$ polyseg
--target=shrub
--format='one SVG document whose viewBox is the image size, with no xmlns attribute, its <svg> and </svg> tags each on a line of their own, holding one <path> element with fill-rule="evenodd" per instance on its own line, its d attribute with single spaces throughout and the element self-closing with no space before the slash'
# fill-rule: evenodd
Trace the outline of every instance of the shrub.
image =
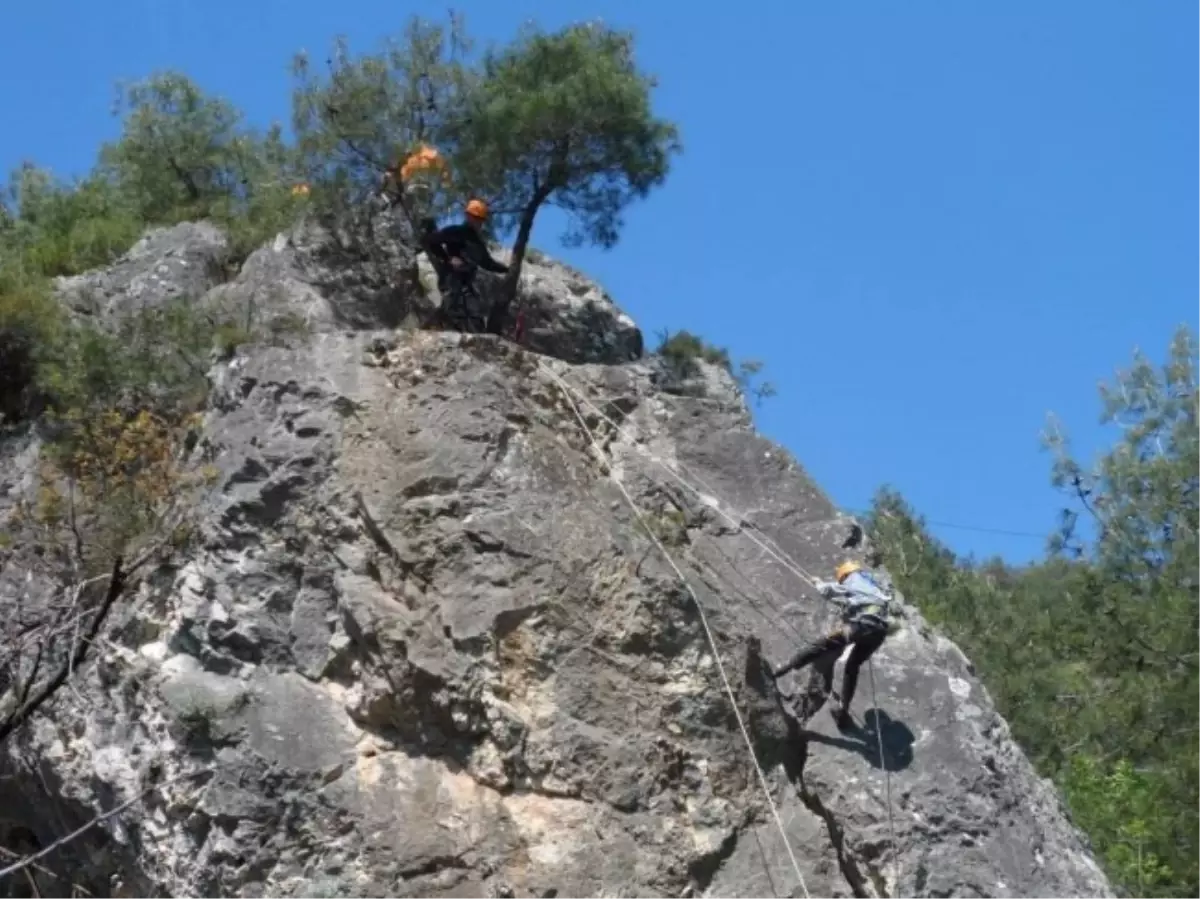
<svg viewBox="0 0 1200 899">
<path fill-rule="evenodd" d="M 56 341 L 63 325 L 62 310 L 43 282 L 31 282 L 6 289 L 0 283 L 0 421 L 20 420 L 36 412 L 40 405 L 38 385 L 38 369 L 47 351 Z"/>
<path fill-rule="evenodd" d="M 764 365 L 760 361 L 751 359 L 739 361 L 735 367 L 728 350 L 708 343 L 700 337 L 684 330 L 672 334 L 665 330 L 659 334 L 660 342 L 655 352 L 662 358 L 671 377 L 682 382 L 695 377 L 701 372 L 697 363 L 701 361 L 720 367 L 734 379 L 743 393 L 754 396 L 757 404 L 777 393 L 771 382 L 758 382 L 757 379 Z"/>
</svg>

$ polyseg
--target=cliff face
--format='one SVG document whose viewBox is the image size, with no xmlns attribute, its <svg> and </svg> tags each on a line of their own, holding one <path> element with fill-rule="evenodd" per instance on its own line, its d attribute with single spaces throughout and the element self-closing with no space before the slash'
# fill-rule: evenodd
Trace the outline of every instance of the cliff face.
<svg viewBox="0 0 1200 899">
<path fill-rule="evenodd" d="M 828 610 L 797 573 L 828 577 L 850 527 L 790 455 L 757 435 L 732 382 L 706 365 L 685 385 L 642 352 L 637 328 L 592 285 L 553 262 L 530 266 L 535 352 L 498 339 L 392 327 L 423 314 L 413 260 L 393 259 L 407 283 L 323 258 L 301 232 L 260 250 L 228 284 L 214 263 L 224 239 L 200 225 L 150 235 L 121 265 L 61 285 L 99 314 L 187 289 L 212 304 L 246 303 L 308 321 L 305 337 L 245 348 L 216 365 L 202 442 L 219 472 L 198 506 L 199 538 L 185 556 L 151 573 L 123 603 L 90 662 L 43 713 L 0 747 L 0 816 L 10 851 L 47 846 L 98 814 L 133 803 L 0 887 L 61 895 L 70 882 L 117 895 L 325 895 L 1098 896 L 1112 893 L 1049 785 L 1036 776 L 962 654 L 902 602 L 903 624 L 863 674 L 854 710 L 860 729 L 841 734 L 824 711 L 803 723 L 792 715 L 796 676 L 774 688 L 752 647 L 775 663 L 829 625 Z M 35 488 L 36 438 L 14 435 L 5 446 L 4 502 Z M 12 565 L 3 575 L 4 602 L 28 588 Z M 647 534 L 657 539 L 687 579 L 685 584 Z"/>
</svg>

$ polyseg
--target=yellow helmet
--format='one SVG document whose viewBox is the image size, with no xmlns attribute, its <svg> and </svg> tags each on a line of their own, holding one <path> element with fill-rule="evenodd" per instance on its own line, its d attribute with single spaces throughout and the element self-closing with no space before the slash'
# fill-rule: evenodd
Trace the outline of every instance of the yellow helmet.
<svg viewBox="0 0 1200 899">
<path fill-rule="evenodd" d="M 843 582 L 851 573 L 862 570 L 863 566 L 859 563 L 854 561 L 846 561 L 837 567 L 836 572 L 836 578 L 839 583 Z"/>
</svg>

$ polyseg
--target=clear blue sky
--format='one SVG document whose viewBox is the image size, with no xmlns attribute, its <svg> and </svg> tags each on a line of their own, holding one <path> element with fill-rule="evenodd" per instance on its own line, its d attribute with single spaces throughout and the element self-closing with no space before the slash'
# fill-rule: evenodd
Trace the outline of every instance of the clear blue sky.
<svg viewBox="0 0 1200 899">
<path fill-rule="evenodd" d="M 965 3 L 846 3 L 764 0 L 744 8 L 723 3 L 457 0 L 471 30 L 482 39 L 507 39 L 529 17 L 551 27 L 595 16 L 637 31 L 641 63 L 660 77 L 659 109 L 682 125 L 686 148 L 665 188 L 630 211 L 623 239 L 614 252 L 574 251 L 559 254 L 597 276 L 652 337 L 660 328 L 689 328 L 743 356 L 761 357 L 780 394 L 760 410 L 761 429 L 790 448 L 841 506 L 861 509 L 881 482 L 892 482 L 932 521 L 1041 534 L 1051 529 L 1058 504 L 1037 439 L 1048 410 L 1058 411 L 1087 455 L 1112 438 L 1097 427 L 1096 383 L 1128 360 L 1135 344 L 1159 358 L 1176 324 L 1197 320 L 1197 5 L 1180 0 Z M 109 114 L 114 81 L 179 68 L 262 124 L 288 118 L 289 58 L 302 47 L 321 59 L 336 33 L 367 51 L 415 9 L 437 17 L 443 6 L 363 0 L 108 0 L 43 0 L 7 9 L 0 65 L 0 168 L 30 158 L 67 176 L 87 170 L 99 143 L 117 133 Z M 937 534 L 958 550 L 1025 560 L 1041 551 L 1039 539 L 937 526 Z M 557 229 L 549 219 L 535 234 L 535 243 L 556 253 Z"/>
</svg>

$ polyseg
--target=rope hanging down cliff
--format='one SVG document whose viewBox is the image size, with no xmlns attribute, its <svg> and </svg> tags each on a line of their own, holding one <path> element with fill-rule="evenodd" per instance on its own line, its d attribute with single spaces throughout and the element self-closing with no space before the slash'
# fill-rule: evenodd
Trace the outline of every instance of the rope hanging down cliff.
<svg viewBox="0 0 1200 899">
<path fill-rule="evenodd" d="M 570 389 L 560 382 L 564 396 L 588 438 L 592 449 L 629 506 L 649 538 L 665 559 L 683 584 L 695 605 L 722 682 L 728 696 L 765 798 L 805 897 L 810 897 L 803 874 L 772 796 L 768 782 L 755 753 L 752 740 L 738 706 L 735 694 L 729 681 L 714 637 L 701 602 L 682 570 L 646 523 L 639 508 L 624 486 L 605 462 L 603 452 L 573 398 Z"/>
<path fill-rule="evenodd" d="M 691 478 L 703 487 L 704 491 L 700 490 L 657 456 L 638 445 L 636 437 L 610 417 L 553 371 L 542 360 L 535 360 L 541 370 L 567 394 L 575 397 L 623 436 L 629 440 L 631 445 L 664 470 L 732 525 L 737 531 L 744 534 L 757 544 L 760 548 L 807 585 L 814 588 L 819 580 L 787 556 L 769 537 L 761 536 L 745 528 L 747 523 L 742 516 L 734 516 L 724 511 L 715 491 L 694 473 L 689 473 Z"/>
<path fill-rule="evenodd" d="M 747 529 L 744 516 L 732 515 L 724 510 L 723 503 L 712 488 L 695 473 L 689 471 L 689 477 L 705 488 L 703 492 L 655 454 L 640 446 L 636 437 L 606 414 L 578 390 L 573 387 L 541 360 L 536 359 L 537 366 L 563 392 L 580 424 L 585 430 L 600 461 L 604 461 L 603 453 L 577 407 L 576 398 L 620 434 L 636 449 L 665 471 L 728 522 L 737 532 L 747 536 L 766 553 L 805 584 L 817 591 L 819 581 L 790 557 L 770 538 Z M 893 857 L 893 879 L 898 886 L 898 845 L 896 837 L 891 785 L 891 773 L 886 763 L 881 730 L 877 723 L 875 728 L 880 766 L 884 771 L 886 804 L 888 813 L 889 836 Z M 753 750 L 720 661 L 699 601 L 682 572 L 658 540 L 650 533 L 650 538 L 684 583 L 698 608 L 727 690 L 753 759 Z M 875 684 L 873 660 L 867 661 L 872 691 L 872 703 L 879 708 Z M 641 514 L 622 484 L 613 476 L 614 481 L 643 525 Z M 791 856 L 791 849 L 777 813 L 776 822 Z M 755 765 L 765 790 L 765 778 L 754 757 Z"/>
</svg>

